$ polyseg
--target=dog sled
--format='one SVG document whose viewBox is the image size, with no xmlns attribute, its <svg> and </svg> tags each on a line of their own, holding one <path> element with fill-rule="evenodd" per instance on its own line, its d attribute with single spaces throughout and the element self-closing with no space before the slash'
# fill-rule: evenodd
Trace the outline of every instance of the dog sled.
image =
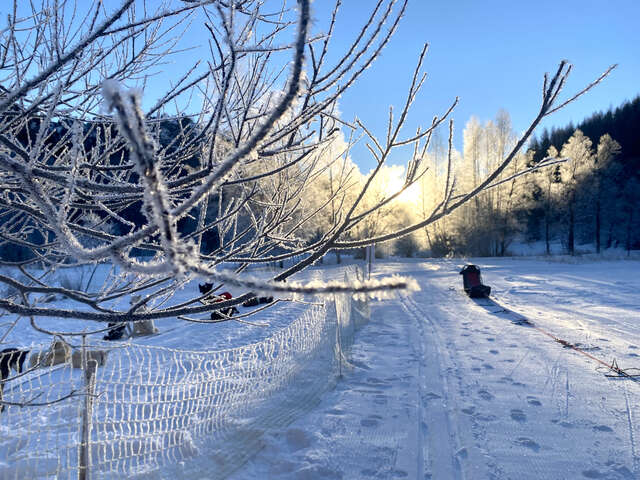
<svg viewBox="0 0 640 480">
<path fill-rule="evenodd" d="M 483 284 L 480 269 L 475 265 L 467 265 L 459 272 L 463 277 L 463 287 L 465 292 L 472 298 L 488 298 L 491 292 L 491 287 Z"/>
</svg>

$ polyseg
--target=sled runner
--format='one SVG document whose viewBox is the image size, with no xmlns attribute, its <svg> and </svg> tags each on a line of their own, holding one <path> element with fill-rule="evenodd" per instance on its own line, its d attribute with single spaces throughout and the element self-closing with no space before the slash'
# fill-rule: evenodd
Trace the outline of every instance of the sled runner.
<svg viewBox="0 0 640 480">
<path fill-rule="evenodd" d="M 211 320 L 225 320 L 240 312 L 234 307 L 228 307 L 222 309 L 213 311 L 210 316 Z M 213 303 L 216 303 L 232 299 L 232 295 L 228 292 L 223 292 L 218 296 L 221 297 L 213 301 Z"/>
<path fill-rule="evenodd" d="M 267 297 L 253 297 L 249 299 L 242 303 L 243 308 L 244 307 L 248 307 L 257 306 L 260 304 L 268 303 L 272 303 L 273 302 L 273 298 L 274 297 L 271 296 Z"/>
<path fill-rule="evenodd" d="M 118 340 L 122 339 L 125 334 L 126 324 L 119 322 L 109 322 L 107 327 L 111 327 L 103 337 L 103 340 L 110 341 Z"/>
<path fill-rule="evenodd" d="M 480 270 L 476 265 L 467 265 L 459 272 L 463 277 L 463 286 L 466 293 L 472 298 L 479 298 L 488 297 L 491 292 L 491 287 L 483 284 L 482 281 Z"/>
</svg>

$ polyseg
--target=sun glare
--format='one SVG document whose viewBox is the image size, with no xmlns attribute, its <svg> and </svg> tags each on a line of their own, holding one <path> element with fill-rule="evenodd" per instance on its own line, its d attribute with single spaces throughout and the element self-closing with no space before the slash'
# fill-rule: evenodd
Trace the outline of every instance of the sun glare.
<svg viewBox="0 0 640 480">
<path fill-rule="evenodd" d="M 415 183 L 404 191 L 398 198 L 398 202 L 416 205 L 420 202 L 420 187 L 419 183 Z M 404 172 L 394 172 L 394 174 L 390 176 L 387 186 L 388 187 L 387 194 L 391 195 L 394 194 L 403 188 L 404 184 Z"/>
</svg>

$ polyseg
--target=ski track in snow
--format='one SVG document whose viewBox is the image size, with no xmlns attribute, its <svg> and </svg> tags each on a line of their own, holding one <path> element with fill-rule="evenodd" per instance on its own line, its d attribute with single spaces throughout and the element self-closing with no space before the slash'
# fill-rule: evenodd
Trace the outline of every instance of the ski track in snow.
<svg viewBox="0 0 640 480">
<path fill-rule="evenodd" d="M 351 348 L 349 364 L 343 368 L 344 377 L 313 412 L 297 420 L 283 430 L 271 432 L 265 435 L 265 448 L 242 469 L 230 477 L 235 479 L 256 478 L 283 479 L 343 479 L 374 478 L 386 479 L 417 478 L 421 473 L 419 445 L 422 437 L 421 400 L 417 384 L 420 373 L 420 343 L 410 337 L 413 327 L 409 318 L 397 315 L 398 304 L 394 301 L 377 304 L 371 323 L 359 332 L 357 344 Z M 340 279 L 340 273 L 326 272 Z"/>
<path fill-rule="evenodd" d="M 359 331 L 336 389 L 325 393 L 319 403 L 287 426 L 265 432 L 259 442 L 264 448 L 228 478 L 238 480 L 261 478 L 278 480 L 333 479 L 442 479 L 447 480 L 506 479 L 640 479 L 639 418 L 640 406 L 640 382 L 605 377 L 597 363 L 557 343 L 534 328 L 515 322 L 522 315 L 539 327 L 609 363 L 614 357 L 622 368 L 640 368 L 640 282 L 638 261 L 605 261 L 567 264 L 536 259 L 470 259 L 479 266 L 499 305 L 469 299 L 462 293 L 460 272 L 463 260 L 386 261 L 375 264 L 374 277 L 397 273 L 415 277 L 423 289 L 419 293 L 381 302 L 371 302 L 372 320 Z M 190 350 L 223 348 L 259 340 L 283 327 L 309 306 L 295 303 L 281 303 L 254 318 L 269 323 L 269 327 L 242 326 L 231 322 L 213 326 L 169 321 L 157 322 L 162 334 L 143 340 L 149 344 Z M 320 267 L 306 270 L 301 278 L 343 279 L 344 268 Z M 41 338 L 19 327 L 12 334 L 11 341 L 38 342 Z M 196 288 L 195 283 L 181 294 L 186 297 Z M 158 471 L 148 478 L 166 478 Z M 206 470 L 199 478 L 211 478 Z"/>
<path fill-rule="evenodd" d="M 480 440 L 476 445 L 486 459 L 486 472 L 480 473 L 478 464 L 472 465 L 475 473 L 468 478 L 634 478 L 639 474 L 637 452 L 633 434 L 634 424 L 630 417 L 637 408 L 640 385 L 634 382 L 610 380 L 594 370 L 597 364 L 557 344 L 533 329 L 511 323 L 510 315 L 481 307 L 455 290 L 445 290 L 440 281 L 431 281 L 428 287 L 432 293 L 432 317 L 436 318 L 459 362 L 460 400 L 464 402 L 475 396 L 477 400 L 471 406 L 460 408 L 473 417 L 472 436 Z M 571 331 L 571 320 L 580 316 L 583 307 L 591 307 L 592 301 L 603 307 L 619 304 L 616 291 L 610 298 L 606 290 L 597 295 L 582 297 L 580 307 L 566 314 L 560 333 L 576 333 Z M 556 304 L 541 305 L 534 303 L 538 298 L 526 300 L 515 297 L 512 304 L 519 300 L 525 308 L 518 310 L 537 324 L 541 319 L 529 317 L 529 311 L 541 308 L 551 312 Z M 607 334 L 607 353 L 614 354 L 624 340 Z M 629 328 L 633 316 L 640 308 L 627 310 L 626 317 L 621 318 L 622 328 Z M 442 271 L 448 278 L 459 266 L 444 263 Z M 470 442 L 468 429 L 460 428 L 462 444 Z M 471 321 L 462 321 L 469 306 L 476 311 Z M 607 317 L 601 319 L 604 325 L 615 324 L 615 318 Z M 545 379 L 544 370 L 552 372 L 549 386 Z M 552 292 L 560 296 L 564 293 L 554 284 Z M 603 409 L 592 401 L 598 398 L 602 399 Z M 488 415 L 481 413 L 482 404 L 487 404 Z M 557 326 L 548 321 L 544 328 L 552 329 Z M 485 272 L 485 282 L 492 284 L 493 275 L 489 279 Z M 550 386 L 549 409 L 545 400 Z M 484 341 L 488 342 L 487 347 L 478 347 Z M 473 334 L 464 336 L 469 327 Z M 582 283 L 571 288 L 584 288 Z"/>
<path fill-rule="evenodd" d="M 372 304 L 372 321 L 358 333 L 352 352 L 354 368 L 347 370 L 335 391 L 326 395 L 317 409 L 292 424 L 288 429 L 306 431 L 312 443 L 290 455 L 282 444 L 289 431 L 272 432 L 264 450 L 232 477 L 237 480 L 253 478 L 436 479 L 640 479 L 637 418 L 640 405 L 640 382 L 606 378 L 597 363 L 557 343 L 530 326 L 514 324 L 519 314 L 560 338 L 579 343 L 591 354 L 607 362 L 616 357 L 622 368 L 640 367 L 640 282 L 632 272 L 640 266 L 634 261 L 563 264 L 538 260 L 478 259 L 486 283 L 492 286 L 497 300 L 518 314 L 468 299 L 462 292 L 459 271 L 463 261 L 381 262 L 374 267 L 377 275 L 396 273 L 416 277 L 423 290 L 410 296 Z M 287 472 L 274 467 L 286 460 Z"/>
<path fill-rule="evenodd" d="M 449 402 L 453 398 L 450 394 L 450 385 L 454 366 L 446 367 L 452 363 L 447 350 L 443 345 L 439 334 L 428 316 L 412 298 L 404 297 L 402 305 L 406 313 L 411 316 L 418 331 L 417 340 L 422 346 L 422 358 L 423 370 L 420 380 L 423 416 L 425 422 L 423 429 L 426 440 L 421 443 L 423 461 L 427 459 L 427 464 L 423 463 L 424 478 L 432 478 L 434 470 L 444 478 L 456 479 L 465 478 L 460 463 L 460 457 L 466 456 L 466 450 L 459 447 L 459 441 L 452 419 L 452 406 Z M 437 433 L 437 435 L 430 434 L 430 430 Z M 425 446 L 428 450 L 424 451 Z"/>
</svg>

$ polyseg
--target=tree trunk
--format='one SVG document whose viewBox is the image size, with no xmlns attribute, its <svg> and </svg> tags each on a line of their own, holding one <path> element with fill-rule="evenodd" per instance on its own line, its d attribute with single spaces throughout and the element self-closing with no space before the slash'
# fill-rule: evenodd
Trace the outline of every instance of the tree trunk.
<svg viewBox="0 0 640 480">
<path fill-rule="evenodd" d="M 596 252 L 599 254 L 601 250 L 601 210 L 600 199 L 597 199 L 596 203 L 595 222 L 595 226 L 596 232 L 595 230 L 596 242 Z"/>
<path fill-rule="evenodd" d="M 629 209 L 629 215 L 628 217 L 626 241 L 627 256 L 630 256 L 631 246 L 631 229 L 633 218 L 633 209 Z"/>
<path fill-rule="evenodd" d="M 574 217 L 573 204 L 570 208 L 569 222 L 568 245 L 569 254 L 573 256 L 575 253 L 575 242 L 574 221 Z"/>
<path fill-rule="evenodd" d="M 426 236 L 429 250 L 432 251 L 433 248 L 432 243 L 428 229 L 429 228 L 425 226 L 424 229 Z"/>
<path fill-rule="evenodd" d="M 611 248 L 613 245 L 613 235 L 614 223 L 613 221 L 609 221 L 609 225 L 607 239 L 607 248 Z"/>
<path fill-rule="evenodd" d="M 547 256 L 551 254 L 550 249 L 550 228 L 552 211 L 551 194 L 551 182 L 549 182 L 547 190 L 545 210 L 545 232 L 546 252 Z"/>
<path fill-rule="evenodd" d="M 548 255 L 550 255 L 550 222 L 549 215 L 545 215 L 545 233 L 546 253 Z"/>
</svg>

